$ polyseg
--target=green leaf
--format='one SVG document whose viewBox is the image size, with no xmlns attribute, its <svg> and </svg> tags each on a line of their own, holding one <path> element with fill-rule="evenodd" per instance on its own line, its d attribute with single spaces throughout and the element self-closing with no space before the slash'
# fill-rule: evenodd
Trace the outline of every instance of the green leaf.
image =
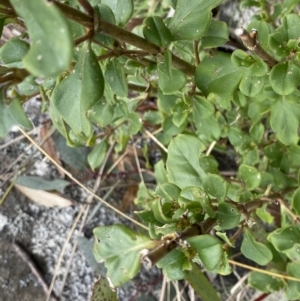
<svg viewBox="0 0 300 301">
<path fill-rule="evenodd" d="M 291 102 L 287 97 L 283 97 L 283 98 L 279 100 L 272 106 L 271 111 L 270 121 L 271 127 L 275 133 L 280 142 L 286 145 L 297 144 L 299 138 L 298 133 L 300 110 L 300 105 L 296 103 Z"/>
<path fill-rule="evenodd" d="M 288 280 L 285 292 L 286 295 L 289 300 L 299 300 L 300 296 L 300 283 L 295 281 L 289 280 Z M 288 263 L 286 269 L 289 276 L 300 279 L 300 272 L 299 274 L 300 264 L 295 262 L 294 262 L 292 263 Z"/>
<path fill-rule="evenodd" d="M 140 269 L 140 252 L 145 249 L 153 249 L 156 245 L 158 243 L 145 236 L 136 233 L 130 229 L 122 225 L 117 225 L 107 226 L 94 228 L 93 232 L 95 236 L 95 240 L 93 252 L 97 262 L 105 260 L 105 265 L 108 270 L 107 275 L 111 280 L 113 284 L 117 287 L 132 279 Z"/>
<path fill-rule="evenodd" d="M 172 76 L 170 77 L 169 78 L 167 64 L 163 63 L 159 63 L 157 68 L 158 72 L 158 81 L 159 87 L 163 93 L 164 94 L 169 95 L 173 94 L 185 86 L 187 80 L 186 77 L 184 73 L 178 69 L 172 68 Z"/>
<path fill-rule="evenodd" d="M 165 183 L 161 185 L 158 185 L 155 191 L 156 194 L 169 201 L 177 201 L 181 191 L 179 187 L 171 183 Z"/>
<path fill-rule="evenodd" d="M 108 5 L 96 3 L 98 4 L 94 6 L 95 13 L 97 13 L 99 18 L 112 24 L 116 24 L 116 22 L 114 14 L 112 10 Z M 100 33 L 101 32 L 96 32 L 94 38 L 97 41 L 101 43 L 102 43 L 108 47 L 112 47 L 114 42 L 114 39 L 110 37 Z"/>
<path fill-rule="evenodd" d="M 88 118 L 94 123 L 101 127 L 105 127 L 111 124 L 114 113 L 114 110 L 115 106 L 104 100 L 99 100 L 88 112 Z"/>
<path fill-rule="evenodd" d="M 92 295 L 90 301 L 117 301 L 118 299 L 116 290 L 111 288 L 109 282 L 106 277 L 102 277 L 99 279 L 94 283 Z"/>
<path fill-rule="evenodd" d="M 255 61 L 255 59 L 250 55 L 245 52 L 245 51 L 238 49 L 233 52 L 231 56 L 231 63 L 237 67 L 248 67 L 252 66 Z"/>
<path fill-rule="evenodd" d="M 183 125 L 187 118 L 190 112 L 190 107 L 184 102 L 182 101 L 178 103 L 172 108 L 173 117 L 172 120 L 173 122 L 178 128 Z"/>
<path fill-rule="evenodd" d="M 172 32 L 174 40 L 191 40 L 200 38 L 204 33 L 207 29 L 211 20 L 211 10 L 222 2 L 222 0 L 213 0 L 209 1 L 203 0 L 190 0 L 187 6 L 186 0 L 177 0 L 175 11 L 175 13 L 170 22 L 168 26 Z"/>
<path fill-rule="evenodd" d="M 128 135 L 134 135 L 138 133 L 141 129 L 143 125 L 142 121 L 138 113 L 134 112 L 130 112 L 128 118 Z"/>
<path fill-rule="evenodd" d="M 200 96 L 194 96 L 193 99 L 193 112 L 195 120 L 196 123 L 200 123 L 205 119 L 210 117 L 214 114 L 215 110 L 214 105 L 209 101 L 205 98 Z"/>
<path fill-rule="evenodd" d="M 216 218 L 218 221 L 218 226 L 223 230 L 233 229 L 234 228 L 239 224 L 241 215 L 236 208 L 235 208 L 231 205 L 226 203 L 223 203 L 219 204 L 218 209 L 216 213 Z"/>
<path fill-rule="evenodd" d="M 251 68 L 247 68 L 240 83 L 239 87 L 241 92 L 246 96 L 250 97 L 254 97 L 259 94 L 262 90 L 265 82 L 263 77 L 254 76 L 253 67 L 249 67 Z"/>
<path fill-rule="evenodd" d="M 262 273 L 256 272 L 251 272 L 249 277 L 248 280 L 248 284 L 258 290 L 267 293 L 271 293 L 277 291 L 278 291 L 283 288 L 284 288 L 285 284 L 283 280 L 277 277 L 273 277 Z"/>
<path fill-rule="evenodd" d="M 241 247 L 241 252 L 242 252 L 244 256 L 254 261 L 260 265 L 265 265 L 272 260 L 273 256 L 271 251 L 266 245 L 255 240 L 253 236 L 249 230 L 245 230 L 244 235 L 243 241 Z"/>
<path fill-rule="evenodd" d="M 184 279 L 186 276 L 189 270 L 191 270 L 191 264 L 186 256 L 182 251 L 178 250 L 173 250 L 165 256 L 157 263 L 157 267 L 163 269 L 163 274 L 167 276 L 172 281 Z"/>
<path fill-rule="evenodd" d="M 62 179 L 46 180 L 40 177 L 34 176 L 21 176 L 19 177 L 18 177 L 15 183 L 29 188 L 40 190 L 50 191 L 53 190 L 59 190 L 63 189 L 71 183 Z"/>
<path fill-rule="evenodd" d="M 208 271 L 212 271 L 216 269 L 221 262 L 223 253 L 222 245 L 220 241 L 220 240 L 213 236 L 206 234 L 202 235 L 201 235 L 193 237 L 187 239 L 188 243 L 196 250 L 198 254 L 200 259 L 204 266 Z"/>
<path fill-rule="evenodd" d="M 124 26 L 130 19 L 132 15 L 134 7 L 133 0 L 101 0 L 101 4 L 104 4 L 110 7 L 113 12 L 114 13 L 117 25 Z"/>
<path fill-rule="evenodd" d="M 108 63 L 106 67 L 105 76 L 106 81 L 110 86 L 113 92 L 117 95 L 121 97 L 126 97 L 128 94 L 128 89 L 124 67 L 119 61 L 118 59 L 114 58 L 108 62 Z"/>
<path fill-rule="evenodd" d="M 260 143 L 263 137 L 264 132 L 264 127 L 262 123 L 261 122 L 257 122 L 253 124 L 250 129 L 249 132 L 254 141 L 258 144 Z"/>
<path fill-rule="evenodd" d="M 239 175 L 242 180 L 246 185 L 247 189 L 252 190 L 256 189 L 260 185 L 261 181 L 261 173 L 254 167 L 248 165 L 242 164 L 241 164 L 239 168 Z"/>
<path fill-rule="evenodd" d="M 230 55 L 223 53 L 218 53 L 213 57 L 205 57 L 201 63 L 197 66 L 196 73 L 195 81 L 198 88 L 202 91 L 205 96 L 208 96 L 211 92 L 221 97 L 230 97 L 233 95 L 237 88 L 243 75 L 243 69 L 235 66 L 231 63 Z"/>
<path fill-rule="evenodd" d="M 274 246 L 277 251 L 281 252 L 285 252 L 293 248 L 295 244 L 299 245 L 300 243 L 300 231 L 299 227 L 295 226 L 287 226 L 289 227 L 280 228 L 274 231 L 268 235 L 268 239 Z"/>
<path fill-rule="evenodd" d="M 106 155 L 108 147 L 108 144 L 106 139 L 104 139 L 98 144 L 97 144 L 89 154 L 88 157 L 88 162 L 92 169 L 93 170 L 101 165 Z"/>
<path fill-rule="evenodd" d="M 294 92 L 300 82 L 300 71 L 299 67 L 290 61 L 286 62 L 283 62 L 278 64 L 273 67 L 270 73 L 270 83 L 272 87 L 275 92 L 281 95 L 288 95 Z"/>
<path fill-rule="evenodd" d="M 215 289 L 210 282 L 201 271 L 195 263 L 192 263 L 192 270 L 187 273 L 186 278 L 186 279 L 193 288 L 198 295 L 200 296 L 203 301 L 219 301 L 221 300 L 217 293 Z"/>
<path fill-rule="evenodd" d="M 298 25 L 300 21 L 300 17 L 298 15 L 294 14 L 289 14 L 285 17 L 281 19 L 281 24 L 269 37 L 269 43 L 270 47 L 275 54 L 280 57 L 283 58 L 289 55 L 290 50 L 287 46 L 288 41 L 292 39 L 298 39 L 299 37 L 298 29 Z"/>
<path fill-rule="evenodd" d="M 24 111 L 21 105 L 19 100 L 17 98 L 13 99 L 9 105 L 5 104 L 3 97 L 4 92 L 1 88 L 0 93 L 0 137 L 6 137 L 12 126 L 17 125 L 23 126 L 27 129 L 31 129 L 32 125 L 30 121 Z"/>
<path fill-rule="evenodd" d="M 287 157 L 290 167 L 297 168 L 299 168 L 300 166 L 300 146 L 298 145 L 294 145 L 294 144 L 289 147 L 288 146 L 287 153 Z"/>
<path fill-rule="evenodd" d="M 155 178 L 158 183 L 159 184 L 163 184 L 168 182 L 167 173 L 165 166 L 165 164 L 163 160 L 159 160 L 154 166 L 154 172 Z"/>
<path fill-rule="evenodd" d="M 12 67 L 21 68 L 23 67 L 22 58 L 26 55 L 30 47 L 28 43 L 18 38 L 13 38 L 9 40 L 1 47 L 0 52 L 0 61 L 8 67 Z"/>
<path fill-rule="evenodd" d="M 298 187 L 296 191 L 294 193 L 292 197 L 292 206 L 294 210 L 297 214 L 298 215 L 300 215 L 300 187 Z"/>
<path fill-rule="evenodd" d="M 31 41 L 31 46 L 25 57 L 23 59 L 23 65 L 28 71 L 34 75 L 44 77 L 56 76 L 69 68 L 73 55 L 73 43 L 71 34 L 66 20 L 57 7 L 53 3 L 42 0 L 31 1 L 11 0 L 11 2 L 17 14 L 24 19 Z"/>
<path fill-rule="evenodd" d="M 162 18 L 158 16 L 153 16 L 155 17 L 149 17 L 145 19 L 144 24 L 143 30 L 143 34 L 146 40 L 157 45 L 161 47 L 166 46 L 172 41 L 172 35 L 170 31 L 166 26 L 164 23 Z"/>
<path fill-rule="evenodd" d="M 203 48 L 211 48 L 220 46 L 224 44 L 229 38 L 229 31 L 228 27 L 226 23 L 222 21 L 212 21 L 209 26 L 203 37 L 201 39 L 201 44 Z"/>
<path fill-rule="evenodd" d="M 218 202 L 220 202 L 224 201 L 226 196 L 227 190 L 227 183 L 221 176 L 214 174 L 208 174 L 203 181 L 203 188 L 205 192 L 209 195 L 217 198 Z"/>
<path fill-rule="evenodd" d="M 202 186 L 202 179 L 206 176 L 199 164 L 199 158 L 201 154 L 205 147 L 201 140 L 194 136 L 190 135 L 180 134 L 170 142 L 168 149 L 168 158 L 166 164 L 169 180 L 172 184 L 173 183 L 182 189 L 182 188 L 190 186 Z"/>
<path fill-rule="evenodd" d="M 88 137 L 92 134 L 92 126 L 86 115 L 88 110 L 100 100 L 103 94 L 104 88 L 104 81 L 101 69 L 96 56 L 87 43 L 85 43 L 82 47 L 77 63 L 72 73 L 59 84 L 55 88 L 51 96 L 53 102 L 57 110 L 61 116 L 73 130 L 76 134 L 83 133 Z"/>
</svg>

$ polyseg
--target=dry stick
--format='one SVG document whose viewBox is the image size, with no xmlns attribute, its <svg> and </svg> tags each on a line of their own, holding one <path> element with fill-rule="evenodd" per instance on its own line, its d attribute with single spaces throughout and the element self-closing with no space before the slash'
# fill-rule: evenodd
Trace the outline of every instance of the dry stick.
<svg viewBox="0 0 300 301">
<path fill-rule="evenodd" d="M 278 63 L 275 59 L 264 50 L 260 45 L 258 40 L 257 39 L 257 32 L 258 31 L 254 30 L 250 33 L 246 30 L 243 28 L 240 28 L 236 29 L 235 34 L 240 37 L 246 47 L 255 54 L 268 64 L 269 67 L 271 68 Z"/>
<path fill-rule="evenodd" d="M 43 278 L 43 277 L 38 269 L 35 264 L 30 257 L 18 244 L 14 243 L 12 245 L 14 250 L 22 259 L 27 265 L 30 269 L 31 273 L 35 276 L 42 287 L 42 288 L 44 291 L 46 295 L 48 291 L 48 287 Z M 50 301 L 57 301 L 57 298 L 53 296 L 52 295 Z"/>
<path fill-rule="evenodd" d="M 161 147 L 161 149 L 162 149 L 167 153 L 168 153 L 168 149 L 155 137 L 152 133 L 147 130 L 145 130 L 145 132 L 155 143 Z"/>
<path fill-rule="evenodd" d="M 93 192 L 93 191 L 86 187 L 69 172 L 64 168 L 55 162 L 41 147 L 37 145 L 33 139 L 29 136 L 27 134 L 24 130 L 19 127 L 19 129 L 22 133 L 31 143 L 35 145 L 35 147 L 39 149 L 39 151 L 45 155 L 55 166 L 63 172 L 72 180 L 87 192 L 92 195 L 97 199 L 107 206 L 107 207 L 111 209 L 120 215 L 129 220 L 133 223 L 143 228 L 149 230 L 147 229 L 149 228 L 130 217 L 125 214 L 104 200 Z"/>
<path fill-rule="evenodd" d="M 93 188 L 93 192 L 96 193 L 100 185 L 103 171 L 109 157 L 114 146 L 114 144 L 112 144 L 107 152 L 101 167 L 98 173 L 98 175 Z M 60 291 L 58 295 L 60 296 L 62 293 L 69 271 L 72 262 L 78 243 L 77 239 L 73 246 L 71 253 L 64 276 L 62 282 Z M 81 234 L 86 221 L 87 216 L 90 209 L 90 205 L 93 200 L 93 196 L 89 195 L 87 198 L 85 203 L 86 203 L 84 212 L 80 227 L 78 231 L 77 238 Z"/>
<path fill-rule="evenodd" d="M 166 288 L 167 280 L 166 276 L 164 276 L 163 279 L 161 290 L 162 293 L 161 293 L 159 301 L 163 301 L 165 296 L 165 292 Z"/>
<path fill-rule="evenodd" d="M 23 135 L 21 135 L 1 145 L 0 146 L 0 150 L 12 144 L 21 140 L 25 138 Z M 36 130 L 36 128 L 28 132 L 29 135 L 34 134 Z"/>
<path fill-rule="evenodd" d="M 79 221 L 81 217 L 84 212 L 84 207 L 86 206 L 82 206 L 80 209 L 80 210 L 67 236 L 58 260 L 56 265 L 55 268 L 53 275 L 47 295 L 46 300 L 47 301 L 49 301 L 51 294 L 52 291 L 54 286 L 55 280 L 57 273 L 62 261 L 64 253 L 65 253 L 67 246 L 72 236 L 77 224 Z"/>
<path fill-rule="evenodd" d="M 229 259 L 228 262 L 232 264 L 233 265 L 239 266 L 244 268 L 248 270 L 259 272 L 259 273 L 268 275 L 276 277 L 293 281 L 300 282 L 300 279 L 294 277 L 281 274 L 264 270 L 257 268 L 244 264 Z"/>
</svg>

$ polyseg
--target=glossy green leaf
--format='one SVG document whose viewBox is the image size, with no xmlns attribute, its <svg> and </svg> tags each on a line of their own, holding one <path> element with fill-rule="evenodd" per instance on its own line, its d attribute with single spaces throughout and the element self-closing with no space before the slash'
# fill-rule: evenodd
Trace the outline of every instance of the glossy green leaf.
<svg viewBox="0 0 300 301">
<path fill-rule="evenodd" d="M 153 16 L 155 17 L 149 17 L 145 19 L 144 24 L 143 30 L 143 34 L 146 40 L 157 45 L 161 47 L 166 46 L 172 41 L 172 35 L 169 29 L 164 23 L 162 18 L 158 16 Z"/>
<path fill-rule="evenodd" d="M 213 57 L 205 57 L 201 63 L 197 66 L 195 81 L 198 88 L 207 96 L 211 93 L 213 93 L 221 97 L 230 97 L 233 95 L 237 88 L 243 75 L 243 69 L 235 66 L 231 63 L 230 55 L 223 53 L 218 53 Z"/>
<path fill-rule="evenodd" d="M 285 97 L 280 100 L 276 101 L 276 103 L 272 106 L 270 120 L 271 127 L 276 134 L 279 141 L 286 145 L 297 144 L 299 138 L 298 133 L 300 110 L 300 105 L 296 103 L 291 102 L 288 98 Z"/>
<path fill-rule="evenodd" d="M 220 176 L 215 174 L 208 174 L 203 181 L 203 188 L 205 192 L 209 195 L 214 197 L 217 198 L 218 202 L 221 202 L 225 200 L 227 189 L 227 184 L 225 180 Z"/>
<path fill-rule="evenodd" d="M 104 82 L 102 72 L 96 56 L 90 48 L 87 42 L 82 47 L 77 64 L 76 64 L 74 69 L 70 75 L 61 81 L 55 88 L 51 96 L 53 102 L 57 110 L 61 116 L 68 124 L 72 128 L 75 133 L 83 133 L 87 137 L 91 135 L 92 131 L 92 125 L 86 115 L 88 110 L 100 100 L 103 94 L 104 88 Z"/>
<path fill-rule="evenodd" d="M 21 105 L 19 100 L 16 98 L 8 105 L 4 102 L 3 96 L 4 92 L 0 89 L 0 137 L 6 137 L 12 126 L 17 125 L 19 125 L 27 129 L 31 129 L 32 125 L 24 111 Z"/>
<path fill-rule="evenodd" d="M 274 231 L 268 235 L 268 239 L 274 246 L 277 251 L 281 252 L 285 252 L 293 248 L 295 244 L 300 245 L 300 231 L 299 227 L 295 226 L 287 226 L 289 227 L 280 228 Z"/>
<path fill-rule="evenodd" d="M 228 27 L 226 23 L 222 21 L 212 21 L 209 26 L 207 30 L 201 39 L 201 44 L 203 48 L 210 48 L 217 47 L 222 45 L 228 41 L 229 37 L 229 31 Z"/>
<path fill-rule="evenodd" d="M 192 270 L 187 273 L 186 278 L 186 279 L 193 288 L 198 295 L 200 296 L 203 301 L 219 301 L 221 300 L 217 293 L 215 289 L 207 278 L 201 271 L 195 263 L 192 263 Z"/>
<path fill-rule="evenodd" d="M 211 142 L 219 139 L 221 134 L 221 130 L 220 125 L 217 120 L 215 116 L 210 116 L 212 117 L 203 119 L 199 122 L 195 123 L 195 124 L 199 138 L 206 142 Z"/>
<path fill-rule="evenodd" d="M 128 89 L 124 67 L 119 61 L 118 59 L 114 58 L 109 61 L 106 67 L 105 76 L 106 81 L 110 86 L 113 92 L 117 95 L 121 97 L 126 97 L 128 94 Z"/>
<path fill-rule="evenodd" d="M 104 99 L 99 101 L 88 111 L 88 118 L 94 123 L 101 127 L 105 127 L 111 124 L 113 118 L 115 106 L 110 104 L 108 101 L 107 103 Z"/>
<path fill-rule="evenodd" d="M 200 259 L 204 266 L 208 271 L 212 271 L 216 269 L 220 263 L 222 259 L 223 252 L 222 245 L 220 241 L 220 240 L 213 236 L 206 234 L 202 235 L 201 235 L 189 238 L 187 240 L 193 249 L 194 248 L 197 252 L 198 254 Z"/>
<path fill-rule="evenodd" d="M 30 47 L 28 43 L 18 38 L 13 38 L 9 40 L 0 48 L 0 61 L 8 67 L 11 67 L 22 68 L 23 66 L 22 60 L 29 50 Z"/>
<path fill-rule="evenodd" d="M 203 192 L 199 187 L 191 186 L 190 187 L 186 187 L 180 191 L 180 198 L 179 203 L 183 203 L 187 204 L 191 202 L 199 202 L 200 199 L 205 197 L 204 193 Z"/>
<path fill-rule="evenodd" d="M 279 63 L 273 67 L 270 73 L 270 82 L 272 87 L 275 92 L 281 95 L 287 95 L 293 93 L 294 91 L 300 83 L 300 70 L 298 66 L 297 66 L 293 63 L 289 61 L 287 62 Z"/>
<path fill-rule="evenodd" d="M 115 289 L 111 288 L 109 282 L 105 277 L 101 277 L 101 278 L 97 280 L 94 284 L 92 294 L 90 301 L 116 301 L 118 300 L 117 295 L 117 293 Z"/>
<path fill-rule="evenodd" d="M 173 183 L 182 189 L 182 188 L 190 186 L 202 186 L 202 179 L 206 176 L 199 164 L 199 158 L 201 154 L 205 147 L 201 140 L 194 136 L 181 134 L 174 138 L 171 142 L 168 148 L 168 158 L 166 164 L 169 180 L 172 184 Z"/>
<path fill-rule="evenodd" d="M 232 205 L 225 203 L 220 203 L 217 210 L 216 214 L 216 218 L 218 221 L 218 226 L 223 230 L 233 229 L 234 228 L 239 224 L 241 215 L 236 208 L 235 209 Z"/>
<path fill-rule="evenodd" d="M 105 265 L 108 270 L 107 275 L 111 280 L 113 284 L 117 287 L 132 279 L 140 269 L 140 252 L 145 249 L 153 249 L 156 245 L 158 243 L 145 236 L 138 234 L 129 228 L 122 225 L 117 225 L 107 226 L 94 228 L 93 232 L 95 236 L 95 240 L 93 252 L 97 261 L 105 261 Z"/>
<path fill-rule="evenodd" d="M 165 256 L 157 263 L 157 267 L 161 268 L 163 271 L 164 275 L 166 275 L 169 279 L 174 281 L 177 280 L 181 280 L 185 278 L 189 270 L 191 270 L 191 264 L 189 260 L 183 252 L 179 250 L 173 250 Z"/>
<path fill-rule="evenodd" d="M 267 293 L 271 293 L 277 291 L 278 291 L 283 288 L 285 284 L 283 280 L 277 277 L 273 277 L 262 273 L 256 272 L 251 272 L 249 277 L 248 280 L 248 284 L 258 290 Z"/>
<path fill-rule="evenodd" d="M 203 0 L 193 0 L 189 1 L 188 6 L 185 0 L 177 0 L 175 11 L 175 13 L 170 22 L 168 26 L 172 32 L 174 40 L 191 40 L 200 38 L 204 34 L 208 27 L 211 20 L 211 10 L 222 2 L 221 0 L 213 0 L 209 1 Z"/>
<path fill-rule="evenodd" d="M 250 97 L 254 97 L 259 94 L 262 90 L 265 82 L 263 77 L 259 77 L 254 75 L 253 72 L 253 67 L 249 67 L 251 68 L 247 68 L 243 76 L 239 86 L 240 91 L 246 96 Z"/>
<path fill-rule="evenodd" d="M 25 57 L 23 59 L 23 65 L 28 71 L 34 75 L 44 77 L 56 76 L 62 72 L 68 70 L 73 56 L 73 43 L 71 34 L 66 20 L 57 7 L 53 3 L 42 0 L 31 1 L 11 0 L 11 3 L 18 15 L 24 19 L 31 41 L 31 46 Z"/>
<path fill-rule="evenodd" d="M 272 260 L 273 256 L 271 251 L 266 245 L 255 240 L 252 234 L 249 230 L 245 230 L 244 235 L 243 241 L 241 247 L 241 251 L 245 257 L 246 257 L 254 261 L 260 265 L 265 265 Z"/>
<path fill-rule="evenodd" d="M 106 139 L 103 139 L 102 141 L 95 146 L 88 156 L 88 162 L 92 169 L 94 170 L 101 165 L 106 155 L 108 147 L 108 144 Z"/>
<path fill-rule="evenodd" d="M 132 15 L 134 7 L 133 0 L 101 0 L 101 4 L 104 4 L 110 7 L 113 12 L 114 13 L 117 25 L 124 26 L 130 19 Z"/>
<path fill-rule="evenodd" d="M 128 118 L 128 135 L 134 135 L 138 133 L 141 129 L 143 125 L 142 121 L 138 113 L 134 112 L 130 112 Z"/>
<path fill-rule="evenodd" d="M 172 68 L 172 77 L 168 77 L 168 72 L 167 65 L 164 63 L 159 63 L 158 66 L 158 83 L 159 87 L 163 93 L 168 95 L 173 94 L 177 91 L 184 87 L 186 83 L 186 77 L 184 73 L 178 69 Z"/>
<path fill-rule="evenodd" d="M 40 190 L 50 191 L 53 190 L 61 190 L 65 188 L 66 186 L 70 185 L 70 182 L 61 179 L 47 180 L 44 179 L 40 177 L 34 176 L 21 176 L 17 178 L 16 183 L 17 184 L 30 188 Z"/>
<path fill-rule="evenodd" d="M 267 64 L 260 58 L 256 57 L 256 61 L 255 62 L 252 66 L 253 71 L 253 75 L 258 76 L 256 77 L 261 77 L 267 75 L 269 71 L 269 68 Z"/>
<path fill-rule="evenodd" d="M 241 164 L 239 168 L 239 175 L 241 179 L 245 184 L 247 188 L 247 189 L 252 190 L 256 188 L 260 185 L 261 181 L 261 173 L 254 167 L 243 164 Z"/>
</svg>

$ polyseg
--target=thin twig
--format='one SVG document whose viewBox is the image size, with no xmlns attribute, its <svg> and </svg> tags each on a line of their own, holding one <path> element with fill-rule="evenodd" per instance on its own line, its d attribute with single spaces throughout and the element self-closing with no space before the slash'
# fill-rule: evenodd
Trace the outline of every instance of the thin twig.
<svg viewBox="0 0 300 301">
<path fill-rule="evenodd" d="M 243 28 L 238 28 L 235 32 L 236 35 L 240 37 L 246 47 L 255 54 L 268 64 L 269 67 L 271 68 L 278 63 L 274 58 L 270 55 L 261 47 L 257 38 L 257 32 L 258 31 L 254 30 L 250 33 L 246 30 Z"/>
<path fill-rule="evenodd" d="M 107 206 L 107 207 L 111 209 L 120 215 L 129 220 L 133 223 L 143 228 L 148 230 L 148 227 L 147 227 L 139 222 L 128 216 L 124 213 L 117 209 L 113 206 L 107 202 L 103 200 L 100 196 L 96 195 L 93 191 L 86 187 L 69 172 L 64 168 L 61 166 L 46 153 L 41 147 L 37 145 L 33 139 L 29 136 L 27 134 L 24 130 L 19 127 L 19 129 L 22 133 L 31 143 L 35 145 L 35 147 L 39 149 L 39 151 L 45 155 L 56 167 L 62 171 L 72 180 L 83 189 L 90 194 L 91 194 L 97 199 Z"/>
<path fill-rule="evenodd" d="M 19 135 L 19 136 L 13 139 L 12 139 L 5 143 L 1 145 L 0 146 L 0 150 L 7 147 L 12 144 L 17 142 L 25 138 L 25 136 L 23 135 Z M 33 134 L 36 132 L 36 128 L 35 128 L 27 133 L 30 135 Z"/>
<path fill-rule="evenodd" d="M 78 0 L 79 3 L 84 9 L 88 15 L 93 16 L 94 14 L 94 10 L 91 4 L 86 0 Z"/>
<path fill-rule="evenodd" d="M 168 149 L 155 137 L 152 133 L 147 130 L 145 130 L 145 132 L 155 143 L 161 147 L 161 149 L 162 149 L 167 153 L 168 153 Z"/>
<path fill-rule="evenodd" d="M 259 272 L 259 273 L 269 275 L 273 277 L 277 277 L 283 279 L 299 282 L 300 282 L 300 279 L 290 276 L 277 273 L 265 270 L 261 270 L 261 269 L 237 262 L 229 259 L 228 262 L 232 264 L 233 265 L 239 266 L 244 268 L 248 270 Z"/>
</svg>

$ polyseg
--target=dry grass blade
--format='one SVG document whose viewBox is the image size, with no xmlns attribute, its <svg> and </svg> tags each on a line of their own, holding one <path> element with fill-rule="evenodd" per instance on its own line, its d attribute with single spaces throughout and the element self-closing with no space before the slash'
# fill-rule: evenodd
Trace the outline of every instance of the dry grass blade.
<svg viewBox="0 0 300 301">
<path fill-rule="evenodd" d="M 116 212 L 118 214 L 129 220 L 133 223 L 143 228 L 149 230 L 147 229 L 149 228 L 142 224 L 120 211 L 110 204 L 105 201 L 91 190 L 83 185 L 82 183 L 72 176 L 71 172 L 70 174 L 66 169 L 59 165 L 50 157 L 47 154 L 40 146 L 36 144 L 34 140 L 30 137 L 27 134 L 23 129 L 19 128 L 19 129 L 22 133 L 31 143 L 35 145 L 35 147 L 39 149 L 39 151 L 43 153 L 52 163 L 56 165 L 56 167 L 62 170 L 66 175 L 87 192 L 92 195 L 97 199 L 107 206 L 109 208 Z"/>
</svg>

